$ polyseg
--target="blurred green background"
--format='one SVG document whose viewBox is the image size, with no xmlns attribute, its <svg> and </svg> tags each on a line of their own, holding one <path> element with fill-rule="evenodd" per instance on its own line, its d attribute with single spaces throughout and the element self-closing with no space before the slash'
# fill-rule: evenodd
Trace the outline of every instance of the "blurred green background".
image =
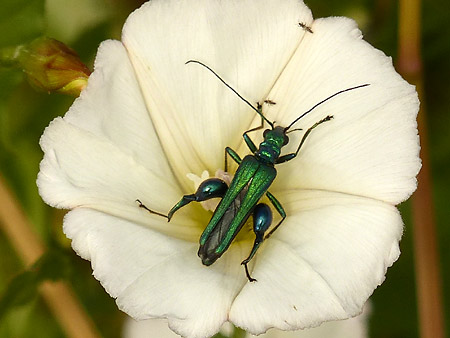
<svg viewBox="0 0 450 338">
<path fill-rule="evenodd" d="M 45 205 L 38 194 L 35 182 L 42 154 L 38 142 L 44 129 L 54 117 L 65 114 L 73 99 L 59 94 L 38 93 L 31 88 L 20 71 L 0 68 L 0 171 L 22 205 L 35 230 L 52 250 L 53 264 L 53 277 L 67 279 L 104 337 L 118 337 L 125 315 L 118 310 L 114 302 L 91 275 L 90 263 L 76 256 L 61 231 L 63 213 Z M 450 214 L 447 204 L 450 199 L 450 99 L 450 12 L 447 0 L 428 0 L 423 2 L 422 35 L 422 55 L 424 64 L 425 98 L 429 136 L 434 196 L 444 291 L 446 327 L 450 329 L 450 295 L 444 286 L 450 285 L 450 250 L 445 246 L 450 238 Z M 121 28 L 128 14 L 143 2 L 135 0 L 0 0 L 0 48 L 24 43 L 43 35 L 58 39 L 76 50 L 83 61 L 91 67 L 100 41 L 110 38 L 119 39 Z M 400 206 L 405 222 L 405 233 L 401 243 L 402 255 L 398 261 L 388 272 L 386 282 L 373 293 L 370 326 L 370 338 L 417 338 L 418 331 L 413 256 L 410 202 Z M 398 2 L 391 0 L 311 0 L 307 2 L 316 17 L 337 15 L 348 16 L 357 20 L 367 40 L 396 60 L 397 44 Z M 23 304 L 19 306 L 0 306 L 0 337 L 36 337 L 51 338 L 65 335 L 40 297 L 36 296 L 33 288 L 25 287 L 23 299 L 14 300 Z M 23 272 L 24 267 L 5 235 L 0 230 L 0 295 L 5 294 L 12 279 Z"/>
</svg>

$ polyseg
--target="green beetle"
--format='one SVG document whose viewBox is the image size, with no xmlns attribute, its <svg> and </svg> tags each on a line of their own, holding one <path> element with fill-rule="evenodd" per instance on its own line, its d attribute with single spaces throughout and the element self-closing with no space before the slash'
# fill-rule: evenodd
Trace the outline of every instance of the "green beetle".
<svg viewBox="0 0 450 338">
<path fill-rule="evenodd" d="M 263 115 L 262 106 L 258 103 L 256 108 L 244 98 L 208 66 L 199 61 L 191 60 L 185 63 L 196 63 L 208 69 L 224 84 L 261 116 L 261 125 L 257 127 L 244 132 L 243 137 L 252 154 L 241 159 L 237 153 L 229 147 L 225 147 L 225 172 L 228 168 L 227 156 L 231 157 L 239 166 L 229 186 L 222 180 L 218 178 L 211 178 L 202 182 L 194 194 L 186 195 L 171 209 L 167 215 L 149 209 L 138 199 L 139 206 L 154 214 L 164 217 L 169 221 L 177 210 L 193 201 L 200 202 L 213 198 L 222 198 L 201 236 L 198 254 L 204 265 L 208 266 L 214 263 L 229 247 L 250 216 L 253 216 L 253 230 L 256 236 L 250 254 L 241 264 L 245 266 L 246 276 L 250 282 L 257 281 L 249 275 L 248 264 L 253 257 L 263 241 L 269 237 L 279 227 L 286 217 L 286 213 L 281 204 L 268 190 L 277 175 L 275 165 L 290 161 L 296 157 L 310 132 L 319 125 L 332 119 L 331 115 L 327 116 L 310 127 L 304 134 L 295 152 L 281 155 L 281 149 L 290 142 L 286 133 L 301 129 L 289 130 L 295 123 L 318 106 L 341 93 L 368 86 L 369 84 L 360 85 L 342 90 L 326 98 L 298 117 L 286 127 L 277 126 Z M 270 207 L 263 203 L 257 203 L 265 194 L 281 217 L 281 221 L 266 234 L 271 225 L 273 216 Z M 264 128 L 264 122 L 268 123 L 271 128 L 265 130 L 263 134 L 264 139 L 258 148 L 247 134 Z M 271 100 L 269 104 L 275 104 Z"/>
</svg>

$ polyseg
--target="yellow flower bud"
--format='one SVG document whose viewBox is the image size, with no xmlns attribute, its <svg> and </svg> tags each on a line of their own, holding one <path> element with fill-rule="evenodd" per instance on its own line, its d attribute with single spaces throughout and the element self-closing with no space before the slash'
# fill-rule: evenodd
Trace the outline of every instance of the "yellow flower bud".
<svg viewBox="0 0 450 338">
<path fill-rule="evenodd" d="M 81 90 L 86 87 L 88 78 L 91 72 L 81 61 L 75 51 L 59 41 L 45 37 L 34 40 L 29 44 L 18 47 L 15 51 L 17 61 L 16 65 L 22 68 L 32 86 L 37 89 L 49 92 L 53 91 L 74 96 L 79 96 Z"/>
</svg>

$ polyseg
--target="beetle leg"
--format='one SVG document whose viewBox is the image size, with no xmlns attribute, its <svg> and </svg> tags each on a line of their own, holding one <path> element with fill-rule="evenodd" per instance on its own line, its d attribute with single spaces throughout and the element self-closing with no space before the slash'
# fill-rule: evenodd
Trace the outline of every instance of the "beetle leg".
<svg viewBox="0 0 450 338">
<path fill-rule="evenodd" d="M 266 195 L 271 202 L 282 218 L 278 223 L 265 237 L 265 239 L 269 238 L 281 224 L 285 219 L 286 217 L 286 213 L 280 202 L 268 191 L 267 190 Z"/>
<path fill-rule="evenodd" d="M 169 220 L 167 215 L 154 211 L 150 209 L 146 206 L 138 199 L 136 199 L 136 202 L 139 203 L 139 207 L 146 210 L 150 213 L 158 215 L 162 217 L 164 217 L 168 219 Z"/>
<path fill-rule="evenodd" d="M 242 160 L 241 159 L 239 155 L 232 149 L 230 147 L 226 147 L 225 150 L 225 172 L 228 172 L 228 155 L 238 164 L 240 164 Z"/>
<path fill-rule="evenodd" d="M 198 202 L 205 201 L 212 198 L 223 197 L 228 189 L 227 184 L 223 180 L 216 178 L 211 178 L 202 182 L 198 188 L 196 193 L 188 195 L 184 195 L 179 202 L 174 205 L 167 215 L 154 211 L 145 206 L 140 200 L 135 200 L 139 203 L 139 207 L 144 209 L 153 214 L 155 214 L 167 218 L 169 222 L 173 215 L 177 210 L 193 201 Z"/>
<path fill-rule="evenodd" d="M 257 127 L 251 129 L 244 132 L 243 136 L 244 140 L 251 151 L 253 153 L 257 152 L 257 147 L 247 134 L 250 132 L 256 131 L 262 129 L 264 126 L 264 118 L 261 118 L 261 125 Z M 242 160 L 241 159 L 237 153 L 232 149 L 230 147 L 226 147 L 225 150 L 225 172 L 229 171 L 228 170 L 228 166 L 227 155 L 230 155 L 235 162 L 239 164 L 240 164 Z M 258 111 L 262 111 L 262 106 L 258 103 Z"/>
<path fill-rule="evenodd" d="M 317 122 L 308 129 L 303 136 L 299 145 L 296 151 L 279 157 L 276 161 L 276 164 L 278 164 L 286 162 L 291 160 L 296 157 L 309 134 L 315 128 L 319 125 L 332 119 L 334 117 L 331 115 L 329 115 Z"/>
<path fill-rule="evenodd" d="M 264 119 L 265 118 L 261 117 L 261 125 L 251 129 L 244 132 L 243 136 L 244 140 L 249 148 L 253 154 L 257 151 L 257 147 L 248 135 L 248 133 L 262 129 L 264 126 Z M 258 110 L 262 115 L 262 108 L 261 103 L 260 105 L 258 101 L 257 107 L 258 105 Z"/>
<path fill-rule="evenodd" d="M 249 255 L 245 260 L 240 263 L 245 266 L 246 275 L 249 281 L 252 282 L 256 281 L 256 279 L 252 278 L 248 270 L 248 263 L 254 256 L 259 247 L 264 240 L 264 235 L 265 231 L 269 228 L 272 222 L 272 212 L 269 206 L 263 203 L 260 203 L 254 208 L 253 213 L 253 230 L 256 236 L 252 249 Z"/>
</svg>

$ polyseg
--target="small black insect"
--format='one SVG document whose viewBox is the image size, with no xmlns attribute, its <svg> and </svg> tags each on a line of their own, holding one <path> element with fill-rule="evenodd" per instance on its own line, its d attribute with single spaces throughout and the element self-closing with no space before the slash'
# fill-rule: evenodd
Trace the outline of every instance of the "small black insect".
<svg viewBox="0 0 450 338">
<path fill-rule="evenodd" d="M 299 22 L 298 25 L 306 31 L 310 33 L 314 33 L 313 32 L 310 26 L 308 26 L 304 23 L 303 22 Z"/>
</svg>

